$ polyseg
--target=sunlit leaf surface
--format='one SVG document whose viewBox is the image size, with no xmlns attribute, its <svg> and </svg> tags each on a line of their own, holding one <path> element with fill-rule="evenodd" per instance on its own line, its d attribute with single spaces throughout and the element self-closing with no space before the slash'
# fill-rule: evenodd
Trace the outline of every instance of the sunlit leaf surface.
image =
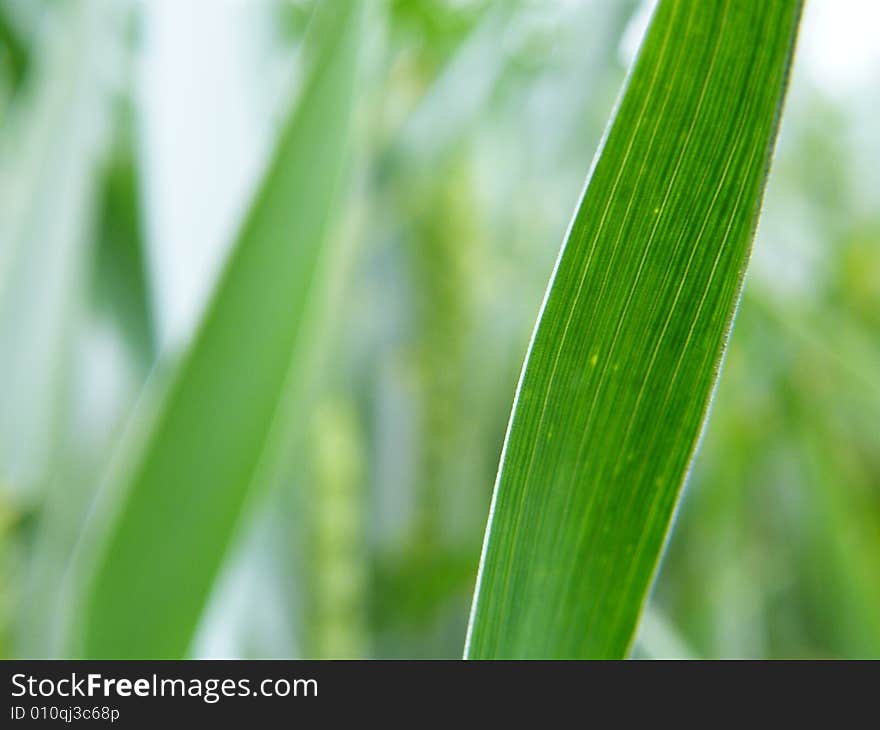
<svg viewBox="0 0 880 730">
<path fill-rule="evenodd" d="M 659 4 L 560 256 L 523 370 L 500 467 L 473 607 L 466 652 L 467 657 L 622 657 L 627 653 L 704 423 L 742 283 L 776 132 L 800 13 L 800 2 L 664 0 Z"/>
</svg>

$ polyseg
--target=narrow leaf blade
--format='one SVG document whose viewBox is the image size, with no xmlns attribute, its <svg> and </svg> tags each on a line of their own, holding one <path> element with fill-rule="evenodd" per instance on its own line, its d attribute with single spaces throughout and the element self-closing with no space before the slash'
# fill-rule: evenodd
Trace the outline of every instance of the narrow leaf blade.
<svg viewBox="0 0 880 730">
<path fill-rule="evenodd" d="M 89 657 L 172 658 L 184 656 L 247 499 L 265 474 L 267 450 L 279 441 L 275 426 L 289 419 L 284 412 L 293 368 L 304 355 L 304 319 L 314 295 L 314 283 L 348 154 L 362 11 L 359 2 L 322 3 L 312 28 L 317 54 L 308 78 L 194 342 L 149 427 L 121 485 L 109 527 L 93 527 L 101 533 L 82 599 L 80 645 L 73 644 L 73 653 Z"/>
<path fill-rule="evenodd" d="M 630 646 L 707 413 L 740 292 L 777 127 L 802 4 L 796 0 L 704 3 L 696 0 L 661 0 L 560 255 L 524 366 L 501 461 L 472 610 L 465 657 L 622 658 Z"/>
</svg>

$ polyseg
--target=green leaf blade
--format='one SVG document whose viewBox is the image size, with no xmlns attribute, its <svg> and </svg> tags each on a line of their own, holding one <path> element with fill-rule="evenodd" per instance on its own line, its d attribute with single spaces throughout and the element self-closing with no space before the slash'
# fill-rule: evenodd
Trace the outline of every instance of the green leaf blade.
<svg viewBox="0 0 880 730">
<path fill-rule="evenodd" d="M 465 657 L 623 657 L 628 650 L 705 420 L 741 287 L 778 122 L 801 6 L 800 1 L 717 3 L 663 0 L 659 5 L 559 259 L 526 360 L 501 461 L 469 627 Z"/>
<path fill-rule="evenodd" d="M 288 122 L 193 345 L 153 419 L 139 418 L 147 432 L 123 479 L 108 527 L 93 527 L 97 548 L 82 591 L 81 644 L 73 647 L 74 655 L 107 658 L 179 658 L 186 653 L 216 576 L 246 504 L 267 466 L 268 454 L 281 438 L 276 431 L 279 421 L 290 420 L 285 410 L 297 362 L 304 358 L 306 319 L 331 220 L 333 204 L 341 188 L 352 121 L 362 10 L 357 2 L 325 3 L 317 12 L 312 35 L 318 53 L 297 105 Z"/>
</svg>

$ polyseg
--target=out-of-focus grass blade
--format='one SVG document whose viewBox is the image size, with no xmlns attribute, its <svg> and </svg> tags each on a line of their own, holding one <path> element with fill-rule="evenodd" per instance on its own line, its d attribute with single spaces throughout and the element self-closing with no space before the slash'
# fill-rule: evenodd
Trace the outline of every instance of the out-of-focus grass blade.
<svg viewBox="0 0 880 730">
<path fill-rule="evenodd" d="M 103 2 L 74 2 L 59 6 L 52 18 L 44 53 L 16 98 L 3 130 L 3 146 L 0 150 L 0 482 L 20 495 L 34 497 L 34 489 L 44 481 L 55 458 L 56 423 L 62 398 L 63 380 L 70 365 L 71 333 L 90 257 L 89 232 L 100 159 L 105 141 L 108 104 L 98 71 L 110 52 L 107 25 L 113 11 Z"/>
<path fill-rule="evenodd" d="M 150 424 L 141 445 L 119 470 L 119 493 L 108 498 L 116 503 L 103 529 L 97 519 L 91 528 L 100 534 L 90 552 L 97 554 L 81 595 L 80 622 L 71 634 L 83 638 L 70 646 L 72 654 L 90 657 L 180 657 L 186 652 L 213 582 L 248 496 L 269 477 L 282 435 L 278 426 L 290 420 L 291 393 L 296 391 L 297 365 L 307 350 L 305 314 L 316 298 L 314 283 L 343 176 L 352 116 L 362 3 L 346 2 L 320 3 L 311 31 L 316 53 L 311 70 L 198 333 L 156 415 L 141 418 Z"/>
<path fill-rule="evenodd" d="M 11 91 L 18 87 L 26 74 L 30 61 L 29 50 L 20 35 L 6 6 L 0 5 L 0 122 L 3 118 L 4 104 L 3 92 Z"/>
<path fill-rule="evenodd" d="M 801 8 L 798 0 L 717 2 L 661 0 L 560 255 L 526 360 L 501 461 L 472 610 L 465 657 L 623 657 L 629 649 L 706 416 L 741 287 L 775 136 Z"/>
<path fill-rule="evenodd" d="M 118 111 L 120 119 L 117 123 L 122 129 L 108 165 L 104 183 L 100 231 L 95 258 L 93 281 L 94 294 L 100 307 L 117 321 L 139 368 L 147 368 L 153 361 L 157 347 L 154 321 L 151 313 L 140 204 L 140 174 L 134 158 L 129 129 L 131 125 L 129 109 Z"/>
</svg>

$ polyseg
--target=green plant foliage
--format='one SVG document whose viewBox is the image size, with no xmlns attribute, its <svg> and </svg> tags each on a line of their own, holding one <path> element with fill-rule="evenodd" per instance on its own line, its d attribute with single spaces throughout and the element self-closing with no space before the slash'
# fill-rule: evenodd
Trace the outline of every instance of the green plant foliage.
<svg viewBox="0 0 880 730">
<path fill-rule="evenodd" d="M 798 0 L 703 3 L 695 0 L 662 0 L 655 14 L 560 255 L 524 366 L 499 471 L 474 600 L 465 654 L 470 658 L 623 657 L 628 652 L 706 417 L 740 292 L 777 129 L 801 8 Z"/>
<path fill-rule="evenodd" d="M 186 653 L 214 581 L 249 496 L 271 478 L 279 447 L 287 438 L 300 364 L 311 346 L 306 319 L 311 305 L 319 297 L 316 286 L 348 153 L 363 9 L 359 2 L 321 3 L 310 32 L 315 55 L 303 88 L 196 337 L 154 414 L 134 414 L 138 432 L 133 455 L 127 455 L 108 485 L 106 517 L 96 516 L 91 525 L 93 546 L 84 548 L 86 571 L 77 640 L 71 644 L 71 653 L 88 657 L 180 657 Z"/>
<path fill-rule="evenodd" d="M 64 380 L 71 363 L 71 331 L 77 321 L 91 249 L 91 208 L 94 201 L 104 140 L 94 127 L 104 123 L 108 113 L 106 96 L 95 82 L 101 60 L 110 51 L 100 29 L 106 4 L 73 2 L 62 6 L 41 45 L 40 62 L 16 96 L 7 119 L 2 119 L 4 136 L 0 144 L 0 369 L 0 481 L 9 483 L 20 498 L 30 501 L 43 489 L 55 455 L 60 402 L 65 396 Z"/>
</svg>

